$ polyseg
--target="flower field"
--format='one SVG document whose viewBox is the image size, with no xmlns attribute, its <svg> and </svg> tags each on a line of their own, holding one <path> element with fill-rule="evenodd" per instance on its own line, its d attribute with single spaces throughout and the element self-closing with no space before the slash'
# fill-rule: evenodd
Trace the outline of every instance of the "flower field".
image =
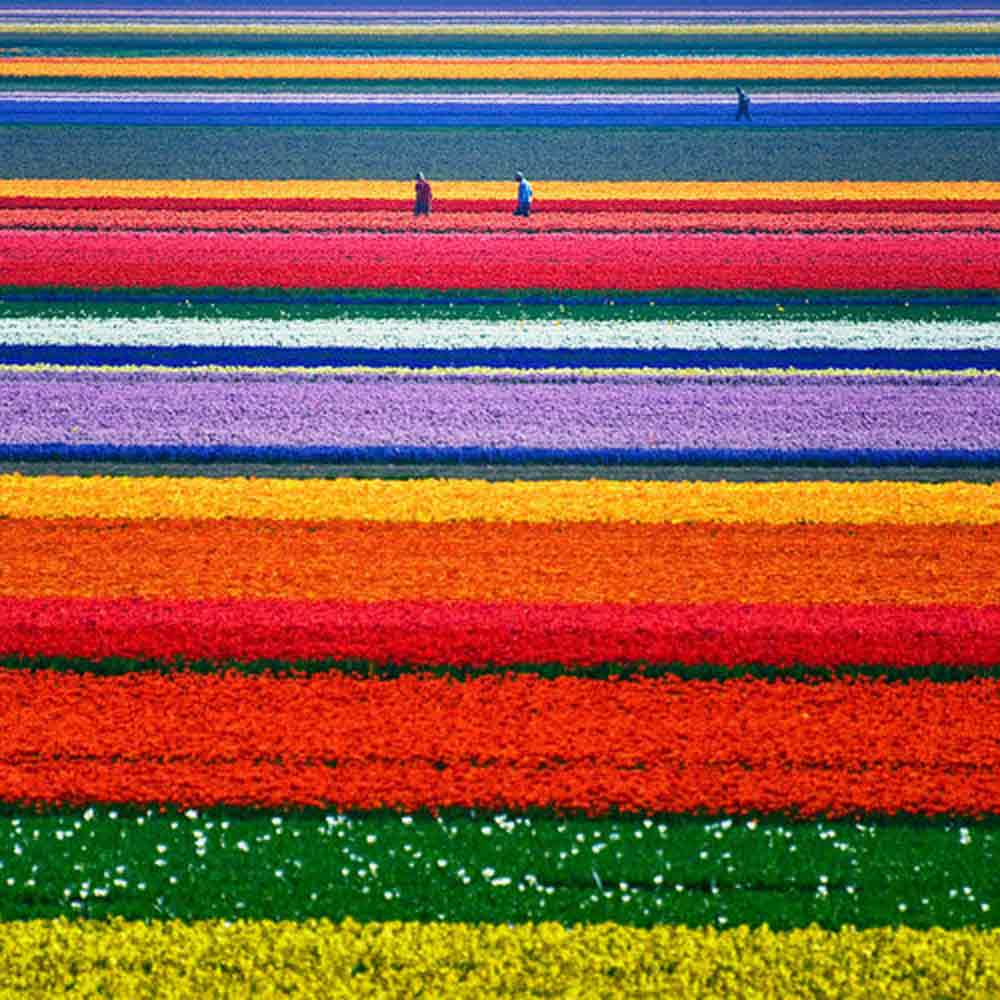
<svg viewBox="0 0 1000 1000">
<path fill-rule="evenodd" d="M 989 997 L 1000 993 L 1000 300 L 1000 9 L 914 3 L 907 11 L 706 4 L 491 10 L 476 3 L 336 9 L 41 4 L 0 10 L 0 553 L 0 995 L 413 997 Z M 433 186 L 433 212 L 414 215 L 412 176 L 422 169 Z M 517 169 L 535 189 L 531 215 L 514 215 Z M 753 118 L 736 121 L 735 85 L 748 88 Z"/>
</svg>

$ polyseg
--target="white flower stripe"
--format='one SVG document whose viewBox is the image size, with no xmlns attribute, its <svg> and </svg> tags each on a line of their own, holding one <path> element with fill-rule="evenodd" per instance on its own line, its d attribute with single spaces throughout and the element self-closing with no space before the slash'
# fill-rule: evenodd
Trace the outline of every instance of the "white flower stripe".
<svg viewBox="0 0 1000 1000">
<path fill-rule="evenodd" d="M 1000 322 L 954 322 L 877 321 L 873 322 L 762 320 L 648 322 L 547 321 L 499 322 L 464 320 L 356 319 L 331 320 L 161 319 L 95 319 L 32 317 L 0 319 L 0 344 L 27 346 L 230 346 L 405 349 L 434 348 L 671 348 L 700 350 L 717 348 L 936 349 L 1000 349 Z"/>
</svg>

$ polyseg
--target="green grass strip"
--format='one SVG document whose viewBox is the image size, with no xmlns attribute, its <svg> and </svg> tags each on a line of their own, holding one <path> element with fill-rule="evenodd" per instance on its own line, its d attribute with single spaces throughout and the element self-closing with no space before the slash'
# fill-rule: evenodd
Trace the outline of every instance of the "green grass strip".
<svg viewBox="0 0 1000 1000">
<path fill-rule="evenodd" d="M 866 296 L 825 296 L 821 293 L 718 293 L 711 302 L 704 296 L 682 293 L 668 298 L 621 293 L 613 296 L 571 293 L 525 295 L 503 292 L 456 298 L 452 293 L 379 292 L 305 293 L 271 290 L 242 294 L 233 290 L 156 292 L 53 289 L 0 289 L 0 318 L 72 317 L 94 319 L 145 318 L 153 317 L 264 320 L 384 319 L 469 320 L 488 322 L 516 322 L 529 320 L 622 321 L 725 321 L 750 320 L 878 322 L 898 320 L 932 322 L 996 323 L 1000 317 L 1000 296 L 956 294 L 952 301 L 944 303 L 925 293 L 879 293 L 879 303 Z"/>
<path fill-rule="evenodd" d="M 716 664 L 650 663 L 607 662 L 591 666 L 572 666 L 559 662 L 507 664 L 445 664 L 385 663 L 356 659 L 326 659 L 291 661 L 268 659 L 247 660 L 169 659 L 115 657 L 93 660 L 81 657 L 0 655 L 0 670 L 43 670 L 68 674 L 91 674 L 110 677 L 142 673 L 173 674 L 179 673 L 216 674 L 231 672 L 247 675 L 305 676 L 334 673 L 366 678 L 390 679 L 415 675 L 451 678 L 458 681 L 481 676 L 531 675 L 549 679 L 567 676 L 585 676 L 598 679 L 663 678 L 721 681 L 748 678 L 770 681 L 788 680 L 819 684 L 834 678 L 859 677 L 874 678 L 891 683 L 930 681 L 940 683 L 959 683 L 974 679 L 1000 679 L 1000 665 L 976 666 L 932 665 L 902 667 L 880 664 L 845 664 L 834 667 L 805 665 L 781 666 L 763 663 L 728 666 Z"/>
<path fill-rule="evenodd" d="M 410 178 L 414 163 L 433 159 L 433 176 L 489 180 L 505 176 L 514 149 L 533 182 L 547 180 L 838 181 L 848 176 L 854 181 L 963 181 L 996 179 L 996 130 L 986 126 L 939 127 L 807 126 L 785 129 L 740 128 L 730 124 L 706 127 L 580 126 L 517 128 L 485 126 L 334 126 L 248 125 L 220 126 L 0 125 L 0 145 L 4 150 L 4 176 L 15 178 L 214 178 L 221 179 Z M 875 84 L 852 81 L 854 89 Z"/>
<path fill-rule="evenodd" d="M 451 811 L 438 815 L 282 813 L 221 810 L 179 812 L 98 807 L 42 813 L 8 807 L 0 815 L 0 921 L 65 916 L 192 919 L 231 918 L 402 920 L 616 922 L 643 927 L 659 923 L 724 926 L 769 924 L 772 928 L 907 925 L 919 928 L 1000 925 L 1000 874 L 994 861 L 1000 845 L 1000 822 L 872 820 L 864 822 L 795 822 L 773 817 L 718 819 L 689 817 L 594 819 L 545 815 L 513 816 Z"/>
</svg>

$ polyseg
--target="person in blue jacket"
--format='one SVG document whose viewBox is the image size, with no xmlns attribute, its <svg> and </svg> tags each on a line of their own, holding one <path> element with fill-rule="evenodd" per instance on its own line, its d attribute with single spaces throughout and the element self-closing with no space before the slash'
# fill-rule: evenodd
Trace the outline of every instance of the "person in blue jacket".
<svg viewBox="0 0 1000 1000">
<path fill-rule="evenodd" d="M 745 117 L 749 121 L 751 121 L 750 106 L 750 97 L 743 91 L 741 87 L 737 86 L 736 89 L 738 104 L 736 119 L 738 121 Z"/>
<path fill-rule="evenodd" d="M 423 172 L 419 172 L 416 174 L 414 216 L 425 215 L 431 214 L 432 194 L 431 186 L 427 180 Z"/>
<path fill-rule="evenodd" d="M 530 215 L 531 205 L 533 194 L 531 186 L 527 180 L 521 172 L 515 173 L 515 179 L 518 183 L 517 202 L 517 206 L 513 214 L 526 217 Z"/>
</svg>

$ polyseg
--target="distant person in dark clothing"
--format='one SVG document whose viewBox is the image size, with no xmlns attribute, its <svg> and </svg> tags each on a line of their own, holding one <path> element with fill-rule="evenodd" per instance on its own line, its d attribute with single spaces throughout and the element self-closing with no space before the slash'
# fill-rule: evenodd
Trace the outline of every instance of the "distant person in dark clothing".
<svg viewBox="0 0 1000 1000">
<path fill-rule="evenodd" d="M 736 117 L 737 122 L 745 117 L 749 122 L 751 120 L 750 107 L 751 100 L 747 94 L 743 91 L 741 87 L 737 86 L 736 90 L 738 102 L 738 107 Z"/>
<path fill-rule="evenodd" d="M 518 183 L 517 206 L 513 214 L 526 217 L 530 216 L 531 205 L 533 194 L 532 189 L 529 183 L 522 173 L 518 172 L 515 175 L 515 179 Z"/>
<path fill-rule="evenodd" d="M 414 216 L 427 215 L 431 214 L 432 194 L 431 186 L 422 171 L 416 174 Z"/>
</svg>

